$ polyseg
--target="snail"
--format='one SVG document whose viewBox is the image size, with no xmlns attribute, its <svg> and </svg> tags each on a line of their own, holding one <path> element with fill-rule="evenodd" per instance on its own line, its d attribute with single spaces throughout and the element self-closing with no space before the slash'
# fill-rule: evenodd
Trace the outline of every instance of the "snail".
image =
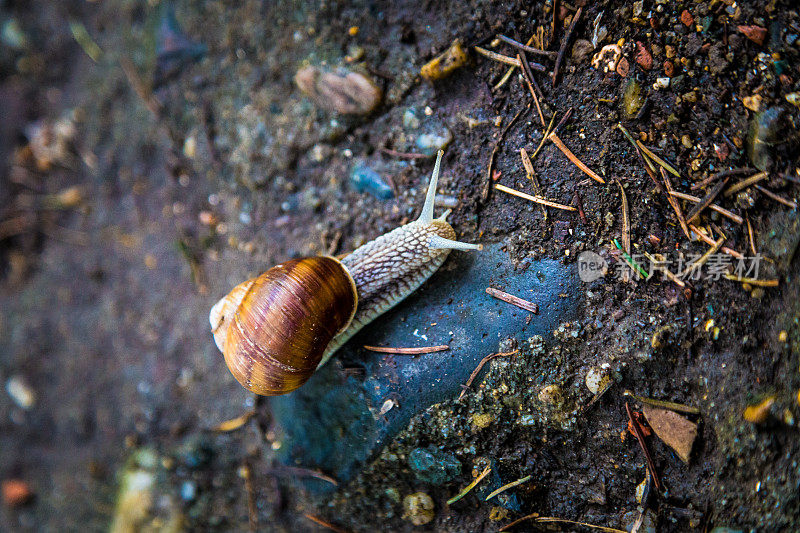
<svg viewBox="0 0 800 533">
<path fill-rule="evenodd" d="M 240 384 L 256 394 L 269 396 L 290 393 L 307 381 L 315 370 L 327 362 L 337 349 L 372 320 L 393 307 L 424 283 L 443 263 L 451 250 L 481 250 L 483 245 L 458 242 L 453 227 L 446 221 L 449 210 L 437 218 L 433 217 L 437 181 L 443 152 L 439 151 L 420 217 L 375 239 L 341 257 L 319 256 L 289 260 L 270 269 L 259 276 L 239 284 L 213 306 L 209 318 L 215 343 L 224 356 L 228 368 Z"/>
</svg>

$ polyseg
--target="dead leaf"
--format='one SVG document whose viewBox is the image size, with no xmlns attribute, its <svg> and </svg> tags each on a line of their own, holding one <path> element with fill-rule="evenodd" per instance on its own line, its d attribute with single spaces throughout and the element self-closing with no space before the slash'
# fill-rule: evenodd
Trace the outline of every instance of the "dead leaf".
<svg viewBox="0 0 800 533">
<path fill-rule="evenodd" d="M 642 410 L 650 426 L 658 437 L 678 454 L 682 461 L 688 464 L 692 447 L 697 435 L 697 425 L 678 414 L 669 410 L 642 406 Z"/>
</svg>

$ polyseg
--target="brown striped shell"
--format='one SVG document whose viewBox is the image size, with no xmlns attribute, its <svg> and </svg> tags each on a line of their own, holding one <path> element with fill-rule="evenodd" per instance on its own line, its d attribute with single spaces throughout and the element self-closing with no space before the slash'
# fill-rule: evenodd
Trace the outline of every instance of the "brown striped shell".
<svg viewBox="0 0 800 533">
<path fill-rule="evenodd" d="M 257 277 L 237 286 L 214 306 L 210 315 L 215 341 L 222 352 L 228 367 L 236 379 L 247 389 L 257 394 L 270 396 L 288 393 L 301 386 L 314 372 L 332 340 L 350 324 L 356 311 L 358 300 L 355 282 L 343 265 L 335 258 L 322 256 L 290 260 L 274 267 Z"/>
</svg>

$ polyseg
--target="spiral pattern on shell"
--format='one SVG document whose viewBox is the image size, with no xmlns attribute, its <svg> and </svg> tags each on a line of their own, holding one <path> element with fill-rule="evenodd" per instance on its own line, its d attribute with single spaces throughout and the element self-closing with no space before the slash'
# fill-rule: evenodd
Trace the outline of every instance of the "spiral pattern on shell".
<svg viewBox="0 0 800 533">
<path fill-rule="evenodd" d="M 239 285 L 215 305 L 210 317 L 216 341 L 223 353 L 228 367 L 236 379 L 247 389 L 261 395 L 276 395 L 288 393 L 302 385 L 316 369 L 330 342 L 349 325 L 356 311 L 358 296 L 353 278 L 337 259 L 323 256 L 290 260 L 274 267 L 257 277 Z"/>
</svg>

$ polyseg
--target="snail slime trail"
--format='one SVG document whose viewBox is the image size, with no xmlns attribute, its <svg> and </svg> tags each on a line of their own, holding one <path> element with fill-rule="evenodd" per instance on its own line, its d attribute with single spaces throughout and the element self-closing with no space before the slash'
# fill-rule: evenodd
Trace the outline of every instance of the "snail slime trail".
<svg viewBox="0 0 800 533">
<path fill-rule="evenodd" d="M 304 384 L 317 368 L 327 362 L 339 347 L 375 318 L 393 307 L 424 283 L 444 262 L 451 250 L 481 250 L 483 245 L 457 242 L 454 228 L 446 221 L 449 210 L 437 218 L 433 217 L 436 188 L 443 152 L 439 151 L 419 218 L 372 240 L 341 259 L 325 256 L 309 257 L 287 261 L 272 268 L 257 277 L 239 284 L 213 306 L 209 318 L 215 342 L 231 372 L 240 384 L 254 393 L 268 396 L 289 393 Z"/>
</svg>

